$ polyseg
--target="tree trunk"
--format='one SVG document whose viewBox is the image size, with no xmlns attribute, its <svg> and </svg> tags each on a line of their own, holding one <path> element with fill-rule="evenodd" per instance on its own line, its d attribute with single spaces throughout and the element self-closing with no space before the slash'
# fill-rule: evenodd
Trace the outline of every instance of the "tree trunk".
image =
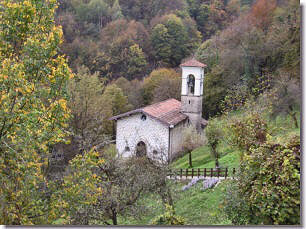
<svg viewBox="0 0 306 229">
<path fill-rule="evenodd" d="M 296 116 L 296 112 L 293 111 L 293 109 L 292 105 L 289 105 L 289 110 L 290 110 L 289 114 L 292 118 L 294 122 L 295 128 L 299 128 L 298 123 Z"/>
<path fill-rule="evenodd" d="M 216 151 L 215 158 L 215 164 L 216 168 L 220 168 L 219 167 L 218 155 Z"/>
<path fill-rule="evenodd" d="M 217 149 L 217 144 L 214 144 L 212 147 L 213 154 L 215 159 L 215 167 L 218 168 L 219 167 L 218 154 L 217 150 L 216 147 Z"/>
<path fill-rule="evenodd" d="M 117 225 L 117 215 L 116 210 L 113 209 L 112 212 L 112 219 L 113 225 Z"/>
<path fill-rule="evenodd" d="M 170 188 L 167 185 L 166 181 L 164 180 L 160 185 L 159 191 L 158 192 L 159 194 L 162 199 L 164 205 L 167 204 L 174 207 L 173 202 L 173 201 Z"/>
<path fill-rule="evenodd" d="M 189 155 L 189 165 L 192 169 L 192 155 L 190 150 Z"/>
<path fill-rule="evenodd" d="M 296 112 L 291 112 L 289 113 L 292 118 L 294 122 L 295 128 L 299 128 L 298 123 L 296 116 Z"/>
<path fill-rule="evenodd" d="M 169 189 L 169 188 L 164 189 L 166 190 L 161 190 L 159 193 L 162 199 L 162 201 L 164 205 L 167 204 L 171 206 L 173 206 L 173 201 L 170 190 Z"/>
</svg>

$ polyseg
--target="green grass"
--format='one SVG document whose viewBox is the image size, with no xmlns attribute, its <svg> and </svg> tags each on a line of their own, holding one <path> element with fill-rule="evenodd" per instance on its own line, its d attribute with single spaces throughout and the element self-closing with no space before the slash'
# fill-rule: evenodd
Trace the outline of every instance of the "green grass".
<svg viewBox="0 0 306 229">
<path fill-rule="evenodd" d="M 196 169 L 196 167 L 201 167 L 201 165 L 203 165 L 213 160 L 212 156 L 211 156 L 209 147 L 208 146 L 204 146 L 202 147 L 201 147 L 192 151 L 192 157 L 193 165 Z M 186 155 L 172 163 L 173 168 L 188 168 L 189 166 L 189 156 L 187 153 Z"/>
<path fill-rule="evenodd" d="M 227 181 L 222 181 L 217 187 L 203 191 L 201 190 L 202 186 L 202 182 L 198 182 L 198 184 L 185 191 L 181 191 L 184 184 L 180 182 L 176 182 L 172 184 L 174 191 L 175 208 L 176 214 L 183 217 L 186 221 L 186 225 L 230 225 L 231 223 L 226 217 L 225 213 L 222 211 L 222 207 L 223 195 L 225 192 L 225 188 Z M 163 214 L 164 208 L 159 196 L 155 195 L 148 195 L 140 201 L 143 203 L 145 203 L 147 210 L 145 214 L 143 214 L 141 218 L 137 219 L 126 217 L 128 218 L 119 218 L 119 224 L 123 225 L 149 225 L 152 219 L 161 214 Z"/>
<path fill-rule="evenodd" d="M 228 225 L 232 223 L 227 219 L 225 214 L 222 210 L 223 195 L 225 191 L 226 182 L 224 180 L 216 187 L 212 189 L 208 189 L 204 191 L 201 190 L 202 186 L 202 182 L 200 182 L 196 185 L 190 188 L 189 190 L 180 192 L 181 198 L 176 202 L 175 209 L 177 214 L 184 217 L 189 225 Z"/>
<path fill-rule="evenodd" d="M 192 162 L 193 168 L 214 168 L 215 166 L 215 160 L 212 156 L 210 146 L 206 145 L 192 151 Z M 235 151 L 226 144 L 227 143 L 222 142 L 218 148 L 219 153 L 220 151 L 219 165 L 220 167 L 237 168 L 239 165 L 239 151 Z M 190 168 L 189 165 L 189 156 L 187 153 L 186 155 L 173 162 L 172 165 L 173 168 Z"/>
<path fill-rule="evenodd" d="M 273 140 L 277 141 L 275 142 L 281 142 L 282 140 L 283 139 L 287 139 L 291 137 L 289 136 L 295 135 L 300 136 L 300 129 L 301 128 L 295 128 L 291 117 L 283 115 L 279 115 L 273 120 L 272 120 L 268 123 L 271 135 Z M 298 121 L 299 127 L 300 127 L 300 119 L 298 119 Z M 297 117 L 299 117 L 299 113 L 300 115 L 299 111 Z"/>
<path fill-rule="evenodd" d="M 139 204 L 145 206 L 145 207 L 139 216 L 140 217 L 129 217 L 121 218 L 123 217 L 118 217 L 118 225 L 149 225 L 152 219 L 157 216 L 163 213 L 163 204 L 161 199 L 158 195 L 154 194 L 148 194 L 139 201 Z"/>
</svg>

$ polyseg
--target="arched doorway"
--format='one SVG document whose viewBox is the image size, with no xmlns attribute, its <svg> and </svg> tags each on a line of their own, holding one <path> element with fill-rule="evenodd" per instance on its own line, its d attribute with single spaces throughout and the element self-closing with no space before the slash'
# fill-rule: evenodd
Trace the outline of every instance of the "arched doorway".
<svg viewBox="0 0 306 229">
<path fill-rule="evenodd" d="M 142 157 L 147 155 L 146 146 L 146 144 L 142 141 L 141 141 L 137 144 L 136 149 L 136 156 L 138 157 Z"/>
<path fill-rule="evenodd" d="M 193 96 L 194 92 L 195 83 L 195 79 L 194 75 L 190 74 L 189 76 L 188 74 L 188 94 L 192 94 Z"/>
</svg>

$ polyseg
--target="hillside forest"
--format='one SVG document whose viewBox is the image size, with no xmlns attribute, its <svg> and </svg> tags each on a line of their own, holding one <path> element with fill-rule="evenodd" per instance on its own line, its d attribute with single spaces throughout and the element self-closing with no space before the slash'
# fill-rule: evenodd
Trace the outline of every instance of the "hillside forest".
<svg viewBox="0 0 306 229">
<path fill-rule="evenodd" d="M 13 225 L 55 224 L 88 225 L 198 224 L 237 225 L 300 225 L 300 116 L 301 92 L 300 61 L 300 4 L 297 0 L 58 0 L 0 0 L 0 224 Z M 159 164 L 145 157 L 132 157 L 124 161 L 116 158 L 115 137 L 115 122 L 108 120 L 113 116 L 170 98 L 181 99 L 181 73 L 180 64 L 192 57 L 206 64 L 205 73 L 202 117 L 209 121 L 202 135 L 188 129 L 185 134 L 185 150 L 176 161 L 169 164 Z M 214 189 L 203 191 L 181 191 L 182 182 L 166 179 L 170 168 L 194 168 L 191 164 L 184 164 L 190 154 L 195 166 L 227 167 L 234 166 L 237 170 L 236 179 L 222 182 Z M 203 212 L 196 220 L 185 209 Z M 210 208 L 215 210 L 213 214 L 204 215 Z"/>
</svg>

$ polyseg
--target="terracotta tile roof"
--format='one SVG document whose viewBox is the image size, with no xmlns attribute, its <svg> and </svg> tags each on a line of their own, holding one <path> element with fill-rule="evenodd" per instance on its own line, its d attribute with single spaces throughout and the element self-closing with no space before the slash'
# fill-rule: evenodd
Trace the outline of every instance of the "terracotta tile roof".
<svg viewBox="0 0 306 229">
<path fill-rule="evenodd" d="M 192 60 L 187 61 L 179 66 L 184 67 L 203 67 L 203 68 L 207 66 L 206 64 L 200 62 L 195 59 L 190 59 Z"/>
<path fill-rule="evenodd" d="M 146 114 L 159 121 L 167 125 L 176 125 L 182 121 L 188 118 L 189 117 L 181 112 L 181 102 L 176 100 L 177 99 L 169 99 L 164 101 L 157 103 L 138 109 L 119 115 L 113 117 L 109 120 L 115 120 L 137 113 L 142 113 Z"/>
</svg>

